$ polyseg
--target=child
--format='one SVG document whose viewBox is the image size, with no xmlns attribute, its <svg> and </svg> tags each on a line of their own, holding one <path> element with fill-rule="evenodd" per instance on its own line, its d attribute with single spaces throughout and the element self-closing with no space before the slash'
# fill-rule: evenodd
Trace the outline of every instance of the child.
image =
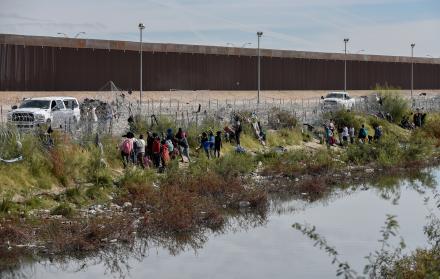
<svg viewBox="0 0 440 279">
<path fill-rule="evenodd" d="M 215 144 L 214 156 L 218 158 L 220 157 L 220 153 L 222 146 L 221 131 L 217 131 L 217 134 L 215 138 L 215 142 L 214 146 Z"/>
</svg>

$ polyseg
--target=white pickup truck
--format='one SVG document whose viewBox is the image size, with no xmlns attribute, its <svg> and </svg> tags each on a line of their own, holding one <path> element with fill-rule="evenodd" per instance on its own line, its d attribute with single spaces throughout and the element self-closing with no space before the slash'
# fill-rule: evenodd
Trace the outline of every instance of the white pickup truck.
<svg viewBox="0 0 440 279">
<path fill-rule="evenodd" d="M 350 95 L 346 92 L 329 92 L 326 97 L 321 97 L 322 100 L 323 98 L 323 108 L 329 110 L 343 108 L 347 109 L 351 109 L 354 107 L 355 103 L 355 99 L 349 96 Z"/>
<path fill-rule="evenodd" d="M 79 104 L 76 98 L 70 97 L 41 97 L 39 98 L 31 98 L 23 100 L 19 106 L 13 106 L 11 111 L 7 114 L 8 123 L 15 125 L 19 128 L 31 128 L 45 124 L 54 128 L 62 128 L 65 123 L 76 124 L 80 119 L 80 113 Z"/>
</svg>

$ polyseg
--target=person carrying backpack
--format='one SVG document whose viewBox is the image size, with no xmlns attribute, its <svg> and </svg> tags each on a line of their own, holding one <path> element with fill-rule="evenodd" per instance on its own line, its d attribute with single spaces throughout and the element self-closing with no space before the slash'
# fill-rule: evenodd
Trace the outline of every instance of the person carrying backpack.
<svg viewBox="0 0 440 279">
<path fill-rule="evenodd" d="M 364 125 L 364 123 L 359 131 L 358 138 L 364 143 L 365 143 L 368 136 L 368 132 Z"/>
<path fill-rule="evenodd" d="M 374 132 L 375 130 L 374 139 L 375 141 L 379 142 L 382 135 L 382 127 L 379 125 L 375 127 Z"/>
<path fill-rule="evenodd" d="M 121 143 L 119 146 L 123 163 L 125 169 L 130 161 L 131 154 L 133 153 L 133 140 L 134 136 L 130 131 L 125 137 L 125 138 Z"/>
</svg>

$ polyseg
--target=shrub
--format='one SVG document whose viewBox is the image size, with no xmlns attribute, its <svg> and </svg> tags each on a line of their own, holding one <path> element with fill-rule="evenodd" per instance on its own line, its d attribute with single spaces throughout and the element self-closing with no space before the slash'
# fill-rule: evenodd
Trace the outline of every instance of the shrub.
<svg viewBox="0 0 440 279">
<path fill-rule="evenodd" d="M 279 108 L 272 108 L 269 112 L 269 123 L 270 127 L 274 129 L 289 128 L 293 128 L 297 127 L 298 123 L 299 122 L 297 118 L 289 112 L 284 110 L 280 110 Z"/>
<path fill-rule="evenodd" d="M 427 136 L 437 140 L 437 145 L 440 146 L 440 114 L 438 113 L 436 114 L 428 114 L 426 122 L 422 129 L 422 130 Z"/>
<path fill-rule="evenodd" d="M 394 123 L 400 123 L 404 115 L 408 113 L 410 109 L 410 105 L 408 101 L 403 98 L 400 94 L 399 89 L 387 86 L 376 86 L 375 90 L 376 90 L 378 94 L 382 99 L 382 104 L 381 108 L 385 113 L 389 113 L 392 117 Z"/>
<path fill-rule="evenodd" d="M 254 170 L 256 166 L 255 162 L 250 154 L 243 154 L 229 153 L 222 157 L 213 164 L 213 170 L 218 174 L 227 179 L 231 177 L 247 174 Z"/>
<path fill-rule="evenodd" d="M 359 130 L 360 129 L 362 124 L 364 124 L 362 120 L 353 112 L 352 112 L 345 110 L 341 110 L 334 112 L 330 112 L 325 115 L 326 120 L 327 119 L 333 119 L 336 127 L 345 127 L 343 126 L 349 127 L 353 127 L 357 130 Z"/>
<path fill-rule="evenodd" d="M 74 211 L 74 210 L 69 204 L 65 203 L 62 203 L 56 207 L 51 211 L 51 215 L 61 215 L 65 217 L 70 217 L 73 215 Z"/>
<path fill-rule="evenodd" d="M 300 144 L 303 139 L 303 134 L 297 129 L 291 129 L 283 128 L 281 129 L 267 134 L 267 144 L 271 146 L 277 146 L 296 145 Z"/>
</svg>

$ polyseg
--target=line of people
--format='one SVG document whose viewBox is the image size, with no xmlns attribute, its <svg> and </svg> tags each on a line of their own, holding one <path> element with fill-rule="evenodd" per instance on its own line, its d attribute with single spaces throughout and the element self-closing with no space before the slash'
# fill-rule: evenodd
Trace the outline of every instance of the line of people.
<svg viewBox="0 0 440 279">
<path fill-rule="evenodd" d="M 180 127 L 178 131 L 174 136 L 172 129 L 167 129 L 167 134 L 161 136 L 156 133 L 147 132 L 147 136 L 146 141 L 141 133 L 137 139 L 131 131 L 122 137 L 124 138 L 120 144 L 119 148 L 124 166 L 124 168 L 131 164 L 138 165 L 143 168 L 152 167 L 160 169 L 166 168 L 170 161 L 180 157 L 183 162 L 190 162 L 189 147 L 186 131 L 185 133 Z"/>
<path fill-rule="evenodd" d="M 211 131 L 207 131 L 209 132 L 204 132 L 201 134 L 200 143 L 200 147 L 197 149 L 202 149 L 206 152 L 205 153 L 208 158 L 212 158 L 216 157 L 219 158 L 221 153 L 221 149 L 223 146 L 222 137 L 222 133 L 221 131 L 217 131 L 215 137 L 213 132 Z"/>
<path fill-rule="evenodd" d="M 336 129 L 335 125 L 333 120 L 330 120 L 330 122 L 324 125 L 325 135 L 325 141 L 327 145 L 332 146 L 338 144 L 335 134 L 338 133 L 339 137 L 339 146 L 345 146 L 349 144 L 349 143 L 354 144 L 357 138 L 359 143 L 371 143 L 374 141 L 379 142 L 383 134 L 382 126 L 378 125 L 374 126 L 374 135 L 372 136 L 368 134 L 368 130 L 363 123 L 357 134 L 354 126 L 347 126 L 339 127 L 339 129 Z"/>
</svg>

